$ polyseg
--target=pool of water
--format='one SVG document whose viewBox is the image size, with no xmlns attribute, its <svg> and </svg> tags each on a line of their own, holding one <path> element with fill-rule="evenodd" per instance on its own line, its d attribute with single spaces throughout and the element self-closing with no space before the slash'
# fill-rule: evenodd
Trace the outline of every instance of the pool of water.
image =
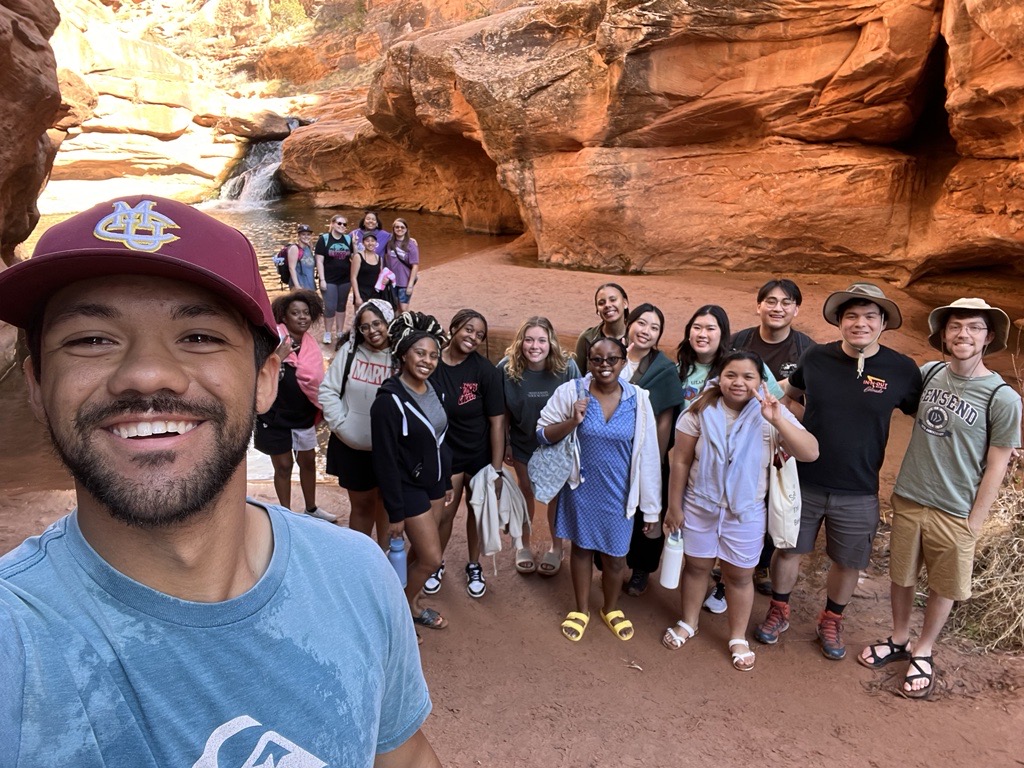
<svg viewBox="0 0 1024 768">
<path fill-rule="evenodd" d="M 353 230 L 365 211 L 351 208 L 331 209 L 316 208 L 288 199 L 258 204 L 234 201 L 213 201 L 196 206 L 211 215 L 243 232 L 253 244 L 259 258 L 264 281 L 269 289 L 278 289 L 281 285 L 270 258 L 286 243 L 295 241 L 295 227 L 301 223 L 309 224 L 316 233 L 327 232 L 329 218 L 338 213 L 345 215 Z M 389 230 L 395 218 L 400 217 L 407 221 L 411 237 L 416 239 L 420 248 L 421 270 L 463 257 L 474 252 L 511 241 L 515 237 L 465 233 L 459 219 L 440 215 L 400 211 L 379 211 L 382 226 Z M 23 246 L 23 252 L 31 253 L 43 232 L 69 216 L 61 214 L 43 216 L 33 233 Z"/>
</svg>

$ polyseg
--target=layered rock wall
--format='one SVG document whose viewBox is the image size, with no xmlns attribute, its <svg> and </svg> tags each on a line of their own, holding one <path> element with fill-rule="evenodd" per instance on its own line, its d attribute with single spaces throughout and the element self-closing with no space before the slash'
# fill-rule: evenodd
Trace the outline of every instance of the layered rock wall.
<svg viewBox="0 0 1024 768">
<path fill-rule="evenodd" d="M 873 2 L 762 0 L 725 4 L 716 0 L 576 1 L 514 9 L 445 29 L 414 34 L 390 47 L 370 93 L 367 117 L 378 133 L 396 145 L 409 168 L 430 165 L 468 223 L 479 230 L 513 229 L 510 201 L 545 261 L 604 269 L 660 271 L 687 265 L 727 268 L 851 271 L 904 280 L 962 263 L 1016 263 L 1022 247 L 1021 102 L 1024 86 L 1021 9 L 994 0 L 880 0 Z M 944 101 L 956 150 L 920 143 L 920 116 L 929 99 L 940 100 L 943 70 L 949 95 Z"/>
<path fill-rule="evenodd" d="M 63 203 L 79 204 L 81 182 L 88 182 L 94 196 L 103 197 L 142 191 L 188 200 L 204 199 L 219 187 L 251 139 L 281 139 L 289 133 L 285 118 L 262 100 L 247 100 L 229 96 L 203 78 L 196 65 L 164 46 L 125 32 L 117 23 L 112 9 L 96 0 L 56 0 L 63 19 L 50 40 L 56 55 L 65 113 L 51 135 L 60 146 L 45 201 L 51 209 L 60 209 Z M 198 21 L 217 14 L 216 3 L 210 3 L 195 16 Z M 266 13 L 266 2 L 254 3 L 254 14 Z"/>
</svg>

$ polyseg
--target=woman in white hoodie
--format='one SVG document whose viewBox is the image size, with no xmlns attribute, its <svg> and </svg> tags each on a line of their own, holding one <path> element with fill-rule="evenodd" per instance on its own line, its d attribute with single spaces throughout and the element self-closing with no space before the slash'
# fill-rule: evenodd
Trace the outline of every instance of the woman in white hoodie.
<svg viewBox="0 0 1024 768">
<path fill-rule="evenodd" d="M 633 517 L 639 507 L 648 526 L 657 526 L 660 512 L 660 460 L 655 419 L 647 392 L 619 378 L 626 358 L 626 348 L 619 339 L 599 338 L 588 349 L 589 375 L 558 386 L 541 413 L 536 434 L 539 444 L 552 444 L 567 438 L 575 429 L 579 449 L 566 487 L 559 492 L 556 519 L 556 535 L 572 541 L 570 562 L 576 606 L 561 624 L 562 635 L 577 643 L 586 631 L 590 616 L 590 593 L 595 552 L 602 553 L 602 620 L 621 641 L 630 640 L 635 632 L 632 624 L 617 607 L 633 526 Z"/>
<path fill-rule="evenodd" d="M 392 375 L 393 368 L 387 328 L 394 318 L 394 310 L 388 301 L 371 299 L 358 307 L 350 336 L 342 338 L 338 352 L 327 372 L 319 391 L 319 396 L 324 418 L 331 430 L 326 459 L 326 472 L 338 477 L 340 486 L 347 490 L 351 509 L 349 525 L 353 529 L 372 536 L 375 525 L 378 543 L 386 549 L 389 543 L 388 518 L 384 510 L 372 461 L 370 409 L 381 383 Z"/>
</svg>

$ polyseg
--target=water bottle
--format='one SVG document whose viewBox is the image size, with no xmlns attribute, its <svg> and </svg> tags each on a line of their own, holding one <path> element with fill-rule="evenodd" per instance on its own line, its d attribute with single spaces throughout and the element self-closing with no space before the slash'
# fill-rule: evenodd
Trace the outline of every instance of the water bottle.
<svg viewBox="0 0 1024 768">
<path fill-rule="evenodd" d="M 667 537 L 664 546 L 659 579 L 661 586 L 667 589 L 676 589 L 679 585 L 684 553 L 682 531 L 678 530 Z"/>
<path fill-rule="evenodd" d="M 398 575 L 403 587 L 407 586 L 407 561 L 405 547 L 405 542 L 403 537 L 394 537 L 390 539 L 390 546 L 387 555 L 390 562 Z"/>
</svg>

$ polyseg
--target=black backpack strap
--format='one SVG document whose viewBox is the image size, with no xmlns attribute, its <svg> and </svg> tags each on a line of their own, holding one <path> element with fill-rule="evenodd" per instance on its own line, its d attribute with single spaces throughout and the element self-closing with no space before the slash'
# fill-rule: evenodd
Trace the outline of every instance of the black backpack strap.
<svg viewBox="0 0 1024 768">
<path fill-rule="evenodd" d="M 923 378 L 921 391 L 923 395 L 924 389 L 931 380 L 943 369 L 949 365 L 945 362 L 938 362 L 927 370 Z"/>
<path fill-rule="evenodd" d="M 745 345 L 748 344 L 754 329 L 748 328 L 738 332 L 733 336 L 732 345 L 734 349 L 745 349 Z"/>
<path fill-rule="evenodd" d="M 350 350 L 346 359 L 343 371 L 343 376 L 339 393 L 339 400 L 343 397 L 356 353 L 356 349 L 354 348 Z"/>
<path fill-rule="evenodd" d="M 995 397 L 999 390 L 1009 385 L 1005 382 L 1002 382 L 992 391 L 986 405 L 986 447 L 988 447 L 990 443 L 991 421 L 991 407 Z"/>
</svg>

